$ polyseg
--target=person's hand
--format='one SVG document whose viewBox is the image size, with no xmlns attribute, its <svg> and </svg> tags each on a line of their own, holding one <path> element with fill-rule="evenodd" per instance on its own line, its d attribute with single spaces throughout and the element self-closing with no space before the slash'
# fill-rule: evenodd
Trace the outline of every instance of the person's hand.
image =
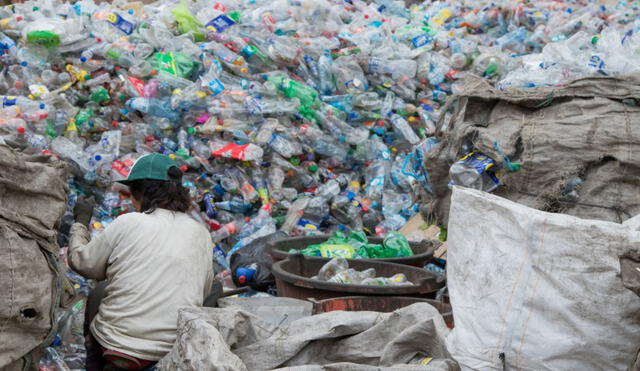
<svg viewBox="0 0 640 371">
<path fill-rule="evenodd" d="M 74 217 L 76 222 L 88 226 L 92 217 L 95 204 L 95 200 L 93 197 L 87 198 L 84 196 L 79 196 L 74 209 Z"/>
</svg>

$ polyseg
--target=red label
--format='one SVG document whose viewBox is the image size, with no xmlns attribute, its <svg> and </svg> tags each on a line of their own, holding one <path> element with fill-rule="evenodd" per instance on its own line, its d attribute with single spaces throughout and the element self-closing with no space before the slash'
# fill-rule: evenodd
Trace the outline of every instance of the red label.
<svg viewBox="0 0 640 371">
<path fill-rule="evenodd" d="M 144 88 L 144 83 L 141 79 L 129 76 L 127 78 L 128 80 L 133 86 L 136 90 L 140 96 L 143 96 Z"/>
<path fill-rule="evenodd" d="M 233 143 L 229 143 L 224 147 L 216 151 L 213 151 L 212 154 L 214 157 L 218 157 L 231 158 L 239 160 L 244 160 L 245 149 L 247 148 L 249 144 L 239 145 Z"/>
</svg>

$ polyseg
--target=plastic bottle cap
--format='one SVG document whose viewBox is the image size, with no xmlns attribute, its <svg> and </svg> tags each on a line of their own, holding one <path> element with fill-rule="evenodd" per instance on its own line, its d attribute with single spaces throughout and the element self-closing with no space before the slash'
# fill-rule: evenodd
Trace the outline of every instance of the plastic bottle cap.
<svg viewBox="0 0 640 371">
<path fill-rule="evenodd" d="M 318 166 L 315 164 L 313 164 L 308 167 L 308 170 L 312 172 L 316 172 L 318 170 Z"/>
<path fill-rule="evenodd" d="M 45 108 L 45 104 L 43 103 L 42 102 L 39 106 L 40 109 L 44 109 Z"/>
<path fill-rule="evenodd" d="M 128 9 L 128 14 L 133 15 L 134 13 L 134 9 Z"/>
<path fill-rule="evenodd" d="M 187 133 L 191 135 L 195 134 L 196 130 L 194 129 L 196 128 L 191 127 L 187 128 Z"/>
<path fill-rule="evenodd" d="M 39 10 L 39 7 L 35 6 L 31 9 L 34 11 L 34 12 Z"/>
<path fill-rule="evenodd" d="M 96 161 L 101 161 L 102 158 L 101 155 L 97 155 L 94 157 Z"/>
<path fill-rule="evenodd" d="M 157 71 L 154 69 L 153 68 L 150 72 L 150 74 L 153 75 L 151 76 L 156 75 Z"/>
<path fill-rule="evenodd" d="M 21 126 L 17 128 L 17 130 L 18 134 L 24 134 L 26 130 L 25 129 L 25 128 Z"/>
<path fill-rule="evenodd" d="M 186 172 L 188 169 L 187 165 L 182 165 L 180 168 L 182 172 Z"/>
<path fill-rule="evenodd" d="M 117 127 L 118 125 L 118 121 L 114 120 L 113 120 L 111 124 L 112 124 L 113 127 Z"/>
<path fill-rule="evenodd" d="M 22 61 L 20 64 L 21 66 L 25 67 L 29 64 L 25 61 Z"/>
<path fill-rule="evenodd" d="M 173 160 L 177 159 L 176 158 L 176 155 L 172 153 L 168 155 L 168 157 Z"/>
<path fill-rule="evenodd" d="M 87 61 L 87 58 L 83 56 L 80 58 L 80 61 L 84 63 L 85 62 Z"/>
<path fill-rule="evenodd" d="M 246 277 L 243 275 L 238 277 L 238 282 L 242 284 L 246 282 Z"/>
</svg>

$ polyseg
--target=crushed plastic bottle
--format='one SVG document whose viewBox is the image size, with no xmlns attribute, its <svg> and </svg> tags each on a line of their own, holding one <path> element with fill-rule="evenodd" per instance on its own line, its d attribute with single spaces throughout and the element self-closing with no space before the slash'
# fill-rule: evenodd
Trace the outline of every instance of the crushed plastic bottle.
<svg viewBox="0 0 640 371">
<path fill-rule="evenodd" d="M 376 270 L 373 268 L 369 268 L 363 271 L 358 271 L 349 267 L 348 261 L 343 258 L 337 257 L 332 259 L 323 266 L 317 275 L 311 278 L 314 279 L 331 283 L 353 285 L 380 286 L 411 286 L 414 284 L 408 280 L 405 274 L 401 273 L 396 274 L 391 277 L 376 277 Z"/>
</svg>

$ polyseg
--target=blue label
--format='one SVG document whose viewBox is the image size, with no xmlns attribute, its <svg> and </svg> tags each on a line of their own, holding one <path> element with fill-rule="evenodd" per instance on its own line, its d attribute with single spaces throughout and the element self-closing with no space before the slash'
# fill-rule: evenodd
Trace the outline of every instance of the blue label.
<svg viewBox="0 0 640 371">
<path fill-rule="evenodd" d="M 4 97 L 3 100 L 3 107 L 12 106 L 16 105 L 16 97 Z"/>
<path fill-rule="evenodd" d="M 605 62 L 604 61 L 600 56 L 596 55 L 592 55 L 590 58 L 588 65 L 589 67 L 596 68 L 601 70 L 604 69 L 605 66 Z"/>
<path fill-rule="evenodd" d="M 221 81 L 217 79 L 213 79 L 212 81 L 208 83 L 208 89 L 213 96 L 217 95 L 222 92 L 225 88 Z"/>
<path fill-rule="evenodd" d="M 464 157 L 457 162 L 459 164 L 463 164 L 471 168 L 475 169 L 478 174 L 482 174 L 486 172 L 493 167 L 495 163 L 492 159 L 485 155 L 473 152 L 468 155 Z"/>
<path fill-rule="evenodd" d="M 420 107 L 424 109 L 425 111 L 430 112 L 435 112 L 435 110 L 429 105 L 425 104 L 421 104 Z"/>
<path fill-rule="evenodd" d="M 251 56 L 256 52 L 248 45 L 242 48 L 241 53 L 247 58 Z"/>
<path fill-rule="evenodd" d="M 433 37 L 426 33 L 415 37 L 412 39 L 412 43 L 415 48 L 418 48 L 423 46 L 433 41 Z"/>
<path fill-rule="evenodd" d="M 10 38 L 4 35 L 0 34 L 0 51 L 8 50 L 12 48 L 16 45 L 14 41 Z"/>
<path fill-rule="evenodd" d="M 134 28 L 134 24 L 121 17 L 118 13 L 112 13 L 107 17 L 107 21 L 115 27 L 124 33 L 128 35 L 129 35 L 133 32 Z"/>
<path fill-rule="evenodd" d="M 233 20 L 227 16 L 223 14 L 215 18 L 205 25 L 205 28 L 219 33 L 222 32 L 231 26 L 236 23 Z"/>
<path fill-rule="evenodd" d="M 371 57 L 370 57 L 368 61 L 368 72 L 372 74 L 375 74 L 379 72 L 381 61 L 379 58 Z"/>
<path fill-rule="evenodd" d="M 245 107 L 248 112 L 253 115 L 261 114 L 264 110 L 264 107 L 262 102 L 258 99 L 254 98 L 250 98 L 245 101 Z"/>
</svg>

